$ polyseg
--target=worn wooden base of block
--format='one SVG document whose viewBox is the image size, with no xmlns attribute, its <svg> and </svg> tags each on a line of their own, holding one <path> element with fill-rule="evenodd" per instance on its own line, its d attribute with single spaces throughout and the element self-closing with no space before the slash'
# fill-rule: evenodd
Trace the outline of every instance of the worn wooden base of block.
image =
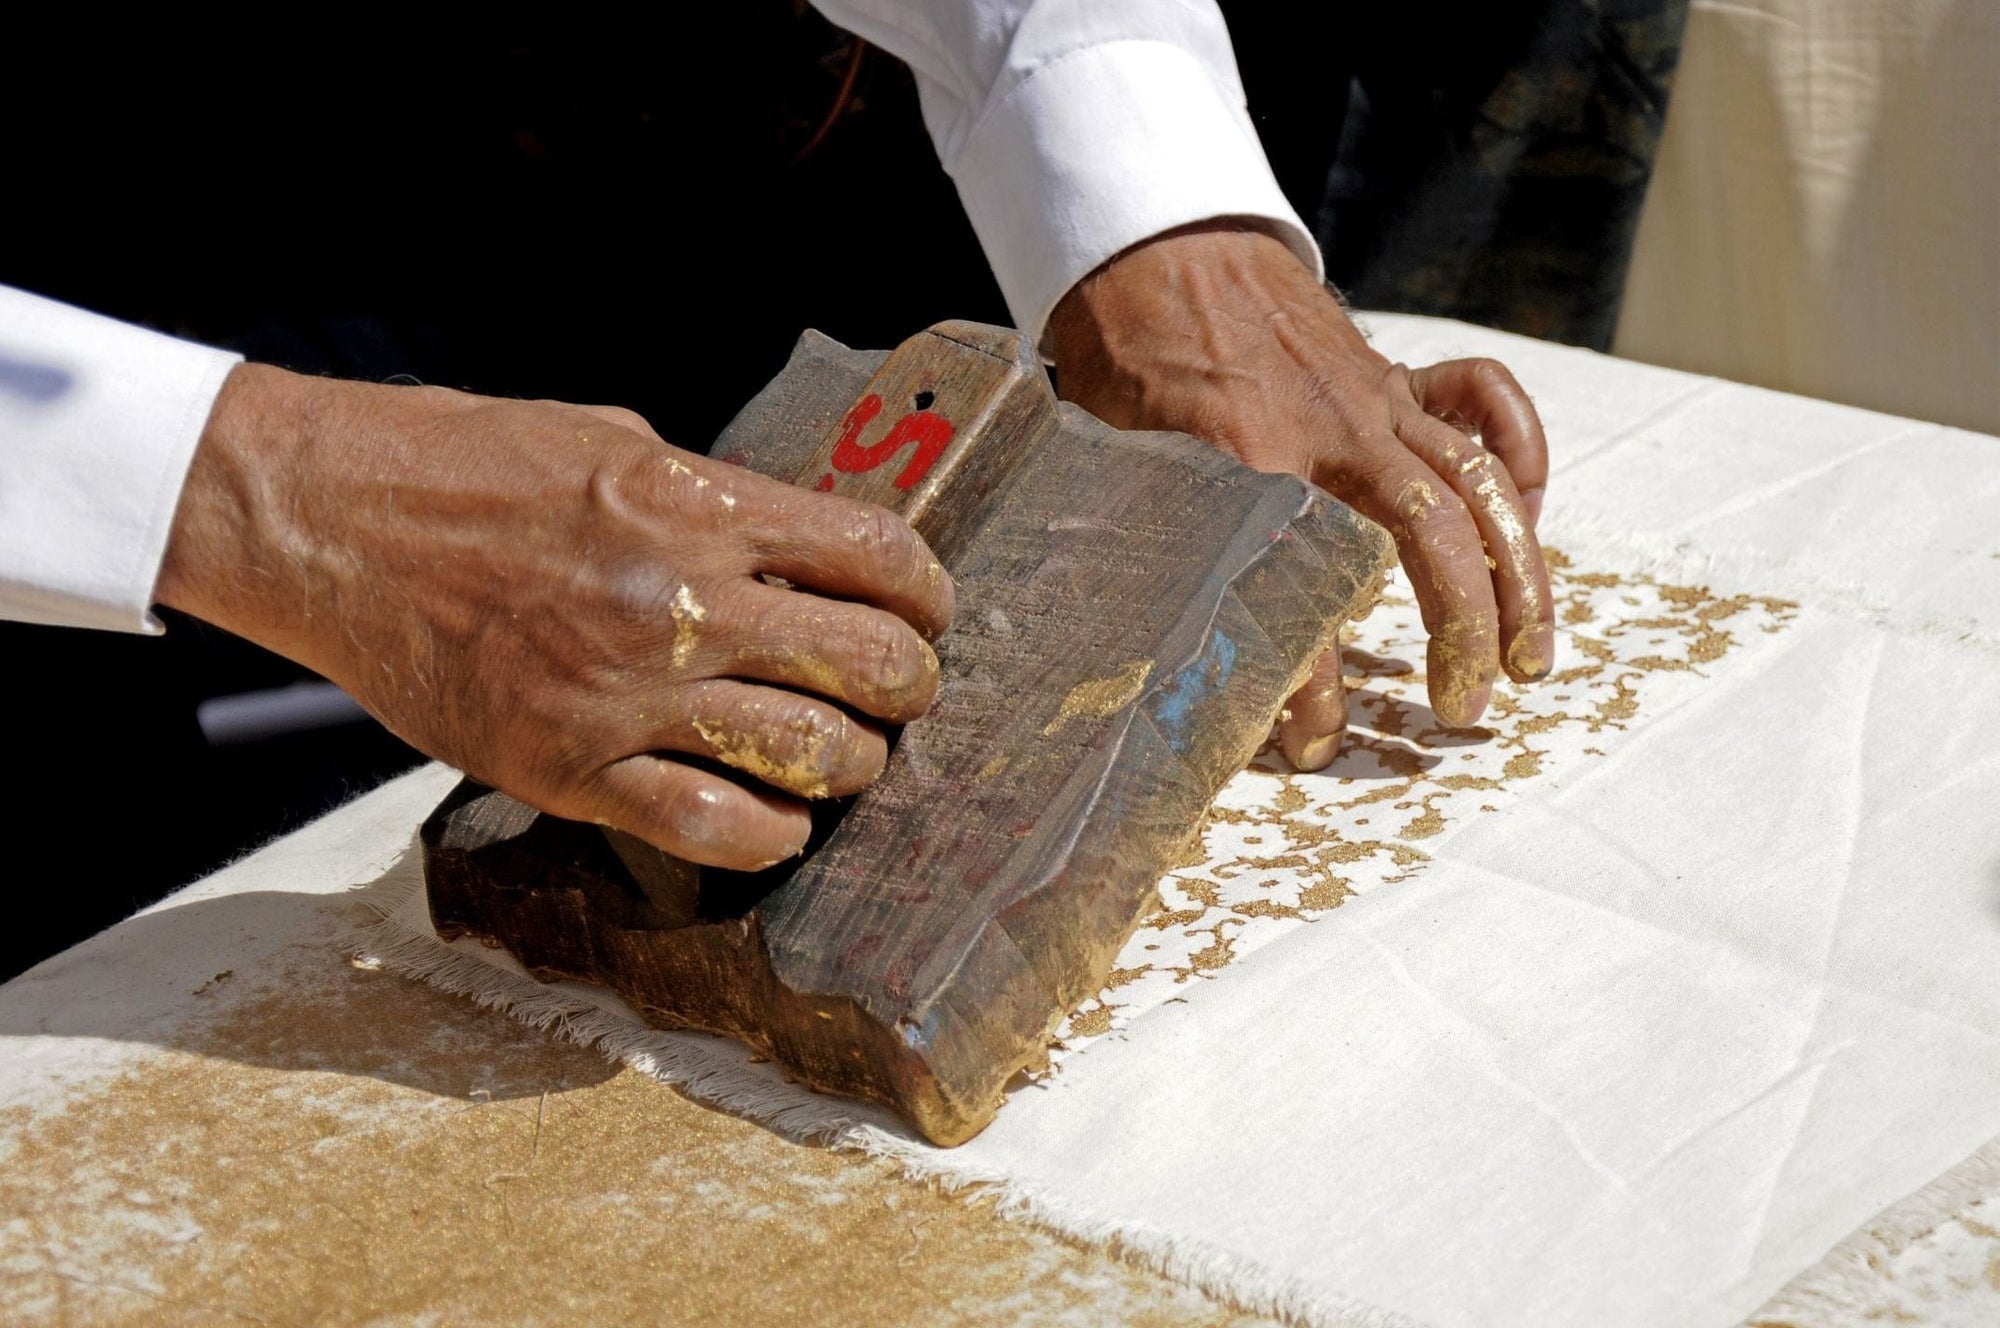
<svg viewBox="0 0 2000 1328">
<path fill-rule="evenodd" d="M 959 1143 L 989 1122 L 1013 1076 L 1043 1063 L 1053 1028 L 1097 989 L 1221 785 L 1252 756 L 1320 649 L 1378 581 L 1392 550 L 1385 534 L 1301 479 L 1254 472 L 1181 435 L 1119 432 L 1054 399 L 1030 347 L 1014 332 L 946 323 L 883 358 L 807 333 L 784 372 L 730 425 L 715 452 L 758 471 L 897 505 L 939 553 L 957 584 L 957 622 L 936 645 L 943 678 L 934 711 L 902 731 L 881 780 L 845 805 L 821 804 L 807 856 L 756 876 L 697 868 L 616 833 L 548 817 L 478 785 L 464 784 L 423 826 L 431 914 L 441 936 L 473 934 L 504 946 L 535 973 L 608 984 L 653 1024 L 711 1029 L 753 1044 L 813 1087 L 887 1103 L 936 1143 Z"/>
</svg>

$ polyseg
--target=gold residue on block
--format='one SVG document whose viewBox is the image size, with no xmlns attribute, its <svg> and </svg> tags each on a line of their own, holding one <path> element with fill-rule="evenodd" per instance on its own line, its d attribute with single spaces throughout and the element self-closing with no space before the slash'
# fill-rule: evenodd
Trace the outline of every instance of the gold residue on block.
<svg viewBox="0 0 2000 1328">
<path fill-rule="evenodd" d="M 1111 676 L 1081 683 L 1072 688 L 1060 706 L 1056 715 L 1043 730 L 1045 736 L 1055 734 L 1074 720 L 1107 718 L 1131 703 L 1139 696 L 1154 667 L 1154 661 L 1146 658 L 1132 661 Z"/>
</svg>

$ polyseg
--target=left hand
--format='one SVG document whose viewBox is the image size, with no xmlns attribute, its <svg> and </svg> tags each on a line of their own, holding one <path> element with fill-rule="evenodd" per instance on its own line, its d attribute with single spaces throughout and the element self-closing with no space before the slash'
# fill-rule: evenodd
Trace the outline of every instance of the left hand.
<svg viewBox="0 0 2000 1328">
<path fill-rule="evenodd" d="M 1411 371 L 1374 352 L 1329 290 L 1274 236 L 1225 220 L 1169 231 L 1111 260 L 1064 295 L 1050 319 L 1060 394 L 1117 427 L 1178 430 L 1206 439 L 1256 469 L 1301 474 L 1388 529 L 1397 544 L 1430 637 L 1426 673 L 1432 709 L 1447 726 L 1469 726 L 1481 716 L 1500 668 L 1519 683 L 1546 677 L 1554 657 L 1552 606 L 1544 561 L 1533 531 L 1548 473 L 1547 442 L 1533 405 L 1505 367 L 1486 359 L 1454 360 Z M 1346 719 L 1337 645 L 1320 658 L 1279 725 L 1281 751 L 1299 770 L 1321 769 L 1335 757 Z"/>
</svg>

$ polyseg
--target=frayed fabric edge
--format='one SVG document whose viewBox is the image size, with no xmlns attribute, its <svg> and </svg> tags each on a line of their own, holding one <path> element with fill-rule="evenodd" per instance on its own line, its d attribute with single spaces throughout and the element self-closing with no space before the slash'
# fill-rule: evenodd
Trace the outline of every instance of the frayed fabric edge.
<svg viewBox="0 0 2000 1328">
<path fill-rule="evenodd" d="M 893 1162 L 908 1180 L 926 1183 L 992 1209 L 1002 1219 L 1019 1221 L 1201 1291 L 1231 1308 L 1306 1328 L 1428 1328 L 1409 1316 L 1299 1283 L 1253 1260 L 1135 1222 L 1107 1218 L 994 1170 L 959 1161 L 955 1154 L 897 1133 L 828 1098 L 747 1072 L 733 1045 L 711 1051 L 685 1033 L 656 1029 L 574 993 L 452 947 L 430 931 L 422 910 L 422 880 L 415 849 L 360 898 L 374 916 L 359 928 L 350 947 L 356 961 L 411 977 L 533 1027 L 597 1050 L 613 1061 L 666 1083 L 703 1104 L 752 1120 L 795 1142 L 816 1144 Z"/>
<path fill-rule="evenodd" d="M 1828 1316 L 1857 1316 L 1879 1304 L 1884 1266 L 1978 1202 L 2000 1191 L 2000 1138 L 1992 1139 L 1928 1184 L 1886 1208 L 1785 1285 L 1747 1321 L 1752 1324 L 1795 1319 L 1822 1320 Z"/>
</svg>

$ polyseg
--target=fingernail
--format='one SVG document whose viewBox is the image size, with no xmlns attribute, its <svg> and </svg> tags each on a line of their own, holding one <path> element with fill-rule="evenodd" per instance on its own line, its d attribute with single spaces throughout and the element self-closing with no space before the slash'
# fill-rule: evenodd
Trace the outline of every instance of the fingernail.
<svg viewBox="0 0 2000 1328">
<path fill-rule="evenodd" d="M 948 629 L 955 619 L 956 609 L 956 595 L 955 582 L 947 575 L 942 579 L 940 616 L 943 622 L 939 629 L 939 634 Z"/>
<path fill-rule="evenodd" d="M 1292 762 L 1299 772 L 1315 772 L 1329 766 L 1338 754 L 1342 734 L 1334 733 L 1314 740 L 1303 747 Z"/>
<path fill-rule="evenodd" d="M 1521 497 L 1527 512 L 1531 528 L 1537 526 L 1542 509 L 1545 491 L 1543 488 L 1534 488 L 1522 492 Z"/>
<path fill-rule="evenodd" d="M 1528 682 L 1539 681 L 1551 672 L 1554 652 L 1553 631 L 1547 628 L 1538 628 L 1523 631 L 1517 635 L 1508 650 L 1507 665 L 1510 676 L 1519 681 Z"/>
</svg>

